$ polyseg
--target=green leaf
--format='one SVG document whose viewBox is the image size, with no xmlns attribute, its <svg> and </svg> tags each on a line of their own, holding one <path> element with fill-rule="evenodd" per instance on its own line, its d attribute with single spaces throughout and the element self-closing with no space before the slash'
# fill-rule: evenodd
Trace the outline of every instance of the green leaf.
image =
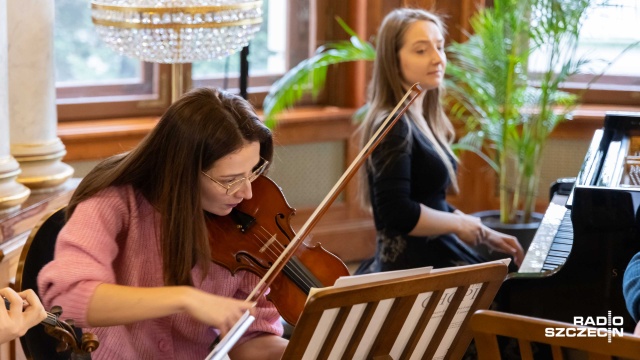
<svg viewBox="0 0 640 360">
<path fill-rule="evenodd" d="M 338 17 L 336 19 L 343 29 L 351 36 L 349 41 L 343 41 L 331 42 L 318 48 L 315 55 L 301 62 L 285 74 L 273 84 L 263 103 L 264 117 L 265 124 L 271 128 L 275 126 L 277 115 L 296 104 L 302 98 L 306 95 L 317 97 L 325 85 L 328 68 L 341 63 L 357 61 L 373 61 L 375 57 L 375 50 L 372 44 L 359 38 L 355 32 L 347 26 L 345 22 Z"/>
</svg>

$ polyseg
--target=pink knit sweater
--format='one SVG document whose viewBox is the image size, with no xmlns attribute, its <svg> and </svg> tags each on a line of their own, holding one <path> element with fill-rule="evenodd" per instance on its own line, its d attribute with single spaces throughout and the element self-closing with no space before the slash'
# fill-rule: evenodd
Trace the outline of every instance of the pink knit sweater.
<svg viewBox="0 0 640 360">
<path fill-rule="evenodd" d="M 126 325 L 97 328 L 87 328 L 87 311 L 90 298 L 99 284 L 106 283 L 140 287 L 157 287 L 163 285 L 162 264 L 159 243 L 156 236 L 159 229 L 159 215 L 146 200 L 129 186 L 106 189 L 90 199 L 78 205 L 73 215 L 60 233 L 57 241 L 54 260 L 43 268 L 38 277 L 39 290 L 46 308 L 59 304 L 63 310 L 62 319 L 74 319 L 76 325 L 98 336 L 100 346 L 92 356 L 93 360 L 136 359 L 205 359 L 209 346 L 217 336 L 217 330 L 198 322 L 185 313 Z M 260 279 L 249 272 L 241 272 L 233 277 L 228 270 L 211 262 L 208 266 L 209 273 L 205 278 L 197 265 L 191 272 L 196 287 L 217 295 L 245 299 Z M 257 303 L 256 319 L 240 342 L 246 341 L 262 332 L 282 335 L 278 312 L 272 304 L 263 299 Z"/>
</svg>

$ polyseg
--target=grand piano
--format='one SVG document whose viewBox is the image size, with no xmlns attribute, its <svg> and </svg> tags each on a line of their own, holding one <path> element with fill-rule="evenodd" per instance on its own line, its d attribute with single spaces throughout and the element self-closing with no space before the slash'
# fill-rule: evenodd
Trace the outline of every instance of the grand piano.
<svg viewBox="0 0 640 360">
<path fill-rule="evenodd" d="M 625 332 L 633 332 L 635 323 L 626 309 L 622 289 L 623 274 L 630 260 L 640 249 L 640 113 L 606 113 L 603 128 L 596 131 L 579 172 L 572 187 L 561 183 L 554 195 L 518 272 L 509 274 L 496 297 L 497 310 L 573 323 L 573 316 L 593 317 L 600 316 L 623 316 Z"/>
</svg>

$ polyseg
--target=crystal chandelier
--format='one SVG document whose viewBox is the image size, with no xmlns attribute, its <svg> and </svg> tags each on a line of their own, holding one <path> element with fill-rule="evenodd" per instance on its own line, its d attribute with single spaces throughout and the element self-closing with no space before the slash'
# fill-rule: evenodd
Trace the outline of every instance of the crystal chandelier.
<svg viewBox="0 0 640 360">
<path fill-rule="evenodd" d="M 244 0 L 92 0 L 92 20 L 100 36 L 108 45 L 119 53 L 149 62 L 174 64 L 217 59 L 233 54 L 249 43 L 259 29 L 262 22 L 262 1 Z"/>
</svg>

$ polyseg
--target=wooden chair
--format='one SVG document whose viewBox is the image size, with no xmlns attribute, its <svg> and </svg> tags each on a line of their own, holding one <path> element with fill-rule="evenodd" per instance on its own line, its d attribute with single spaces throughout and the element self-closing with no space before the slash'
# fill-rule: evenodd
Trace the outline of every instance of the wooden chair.
<svg viewBox="0 0 640 360">
<path fill-rule="evenodd" d="M 64 225 L 64 208 L 55 211 L 45 216 L 36 227 L 33 228 L 22 250 L 20 257 L 16 275 L 16 281 L 15 285 L 18 292 L 27 289 L 32 289 L 40 297 L 37 285 L 37 276 L 41 268 L 53 259 L 55 244 L 58 233 Z M 46 334 L 43 325 L 37 325 L 29 330 L 20 339 L 23 350 L 28 359 L 43 359 L 47 358 L 56 359 L 62 359 L 55 350 L 57 342 L 54 338 Z"/>
<path fill-rule="evenodd" d="M 479 360 L 490 360 L 501 359 L 501 354 L 497 336 L 517 339 L 521 359 L 526 360 L 538 358 L 534 356 L 531 343 L 546 344 L 550 346 L 553 359 L 566 359 L 566 351 L 572 351 L 572 357 L 577 356 L 582 359 L 585 353 L 589 360 L 594 360 L 618 358 L 631 359 L 640 359 L 640 338 L 627 333 L 621 337 L 613 336 L 610 343 L 608 337 L 565 337 L 545 336 L 552 333 L 555 335 L 558 331 L 567 332 L 559 329 L 569 329 L 573 335 L 576 328 L 586 328 L 596 332 L 599 328 L 589 327 L 578 327 L 568 323 L 493 311 L 487 310 L 479 310 L 471 317 L 471 328 L 474 337 Z"/>
<path fill-rule="evenodd" d="M 472 338 L 467 322 L 474 311 L 488 307 L 507 273 L 507 266 L 502 261 L 482 264 L 435 270 L 428 273 L 341 287 L 334 286 L 320 289 L 309 297 L 282 359 L 408 359 L 415 355 L 422 359 L 442 358 L 447 359 L 461 359 Z"/>
<path fill-rule="evenodd" d="M 26 289 L 31 289 L 40 297 L 37 285 L 37 276 L 42 268 L 53 259 L 55 246 L 58 234 L 65 223 L 65 208 L 60 208 L 44 217 L 37 226 L 33 228 L 23 248 L 20 257 L 16 275 L 16 288 L 18 292 Z M 37 360 L 66 360 L 70 358 L 75 359 L 90 359 L 90 354 L 82 350 L 71 348 L 58 353 L 57 348 L 61 342 L 59 338 L 54 337 L 46 332 L 44 326 L 40 324 L 31 328 L 20 339 L 23 350 L 28 359 Z M 57 328 L 53 332 L 56 336 L 61 335 L 63 339 L 74 340 L 70 341 L 79 347 L 85 345 L 85 341 L 92 341 L 96 339 L 90 335 L 83 338 L 81 329 L 74 327 L 70 324 L 65 323 L 69 327 Z"/>
</svg>

